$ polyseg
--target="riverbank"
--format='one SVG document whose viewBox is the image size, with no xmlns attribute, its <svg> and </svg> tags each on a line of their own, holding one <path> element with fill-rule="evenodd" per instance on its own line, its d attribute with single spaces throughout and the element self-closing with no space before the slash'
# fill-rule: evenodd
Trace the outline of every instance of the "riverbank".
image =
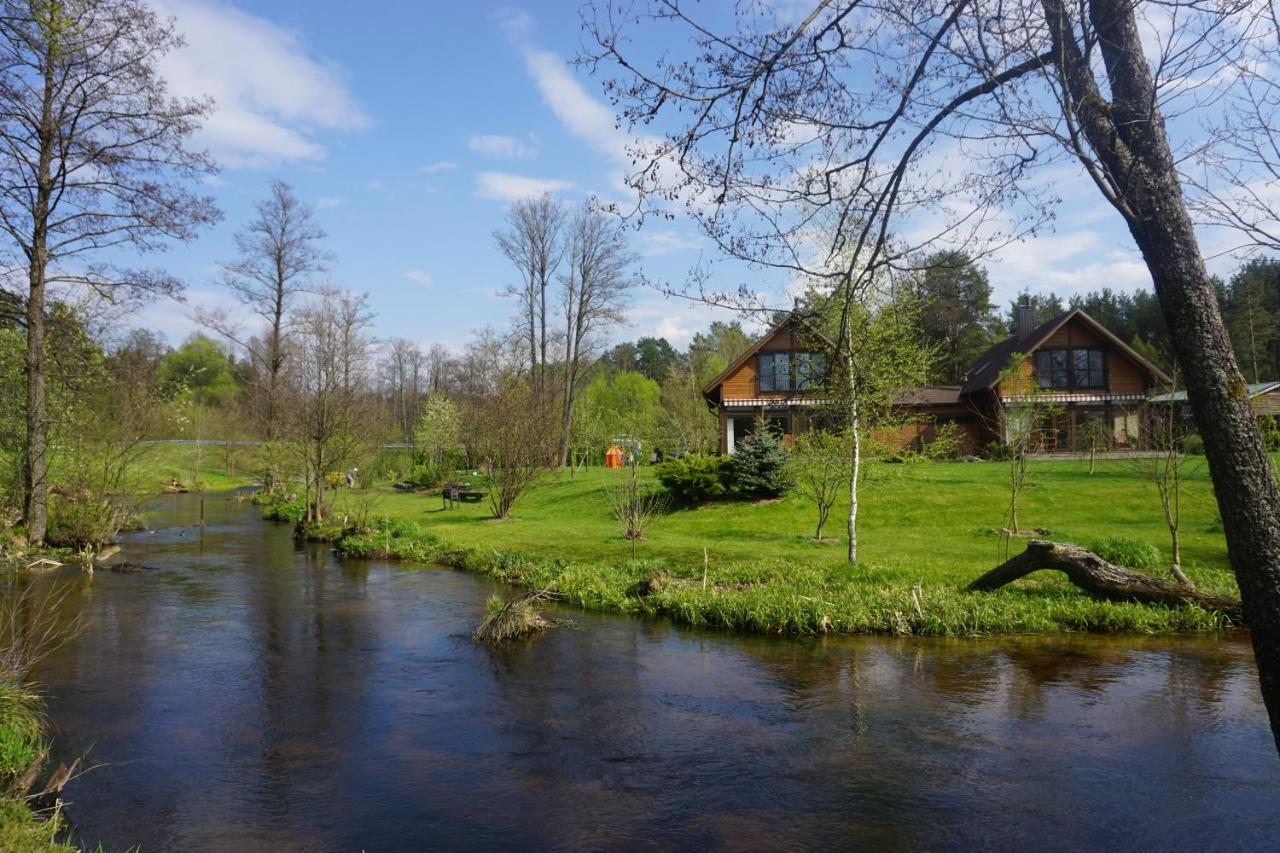
<svg viewBox="0 0 1280 853">
<path fill-rule="evenodd" d="M 306 535 L 332 542 L 339 553 L 359 557 L 441 563 L 523 587 L 552 589 L 571 604 L 590 609 L 668 617 L 683 624 L 780 634 L 879 634 L 944 636 L 1077 632 L 1210 632 L 1230 627 L 1222 617 L 1195 606 L 1165 607 L 1096 600 L 1048 572 L 994 593 L 967 594 L 962 587 L 1002 560 L 998 529 L 1007 495 L 999 486 L 1008 469 L 998 463 L 957 464 L 882 465 L 867 493 L 861 524 L 863 563 L 851 566 L 840 559 L 844 543 L 812 541 L 812 508 L 796 495 L 766 503 L 726 503 L 673 511 L 657 519 L 633 559 L 609 517 L 607 490 L 616 472 L 592 470 L 572 481 L 566 476 L 543 484 L 521 500 L 511 521 L 493 521 L 482 503 L 445 510 L 437 496 L 374 490 L 341 493 L 334 516 L 369 519 L 359 524 L 314 526 Z M 1023 518 L 1046 538 L 1089 544 L 1101 538 L 1124 536 L 1158 548 L 1163 525 L 1155 499 L 1122 462 L 1103 463 L 1093 476 L 1078 462 L 1037 463 L 1035 485 L 1023 498 Z M 1206 475 L 1198 470 L 1189 476 L 1184 499 L 1184 566 L 1203 589 L 1237 596 Z M 1024 548 L 1023 539 L 1013 539 L 1012 553 Z"/>
<path fill-rule="evenodd" d="M 60 843 L 56 840 L 66 831 L 66 823 L 59 812 L 37 814 L 20 795 L 15 796 L 15 790 L 24 787 L 20 780 L 33 764 L 41 765 L 48 750 L 43 697 L 18 674 L 4 673 L 0 675 L 0 793 L 0 849 L 10 853 L 70 853 L 78 848 Z"/>
</svg>

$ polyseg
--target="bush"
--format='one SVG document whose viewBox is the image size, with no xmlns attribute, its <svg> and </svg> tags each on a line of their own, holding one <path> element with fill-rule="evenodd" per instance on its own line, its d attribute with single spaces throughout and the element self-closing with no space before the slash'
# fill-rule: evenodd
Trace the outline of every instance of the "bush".
<svg viewBox="0 0 1280 853">
<path fill-rule="evenodd" d="M 408 481 L 421 488 L 436 488 L 446 482 L 449 478 L 449 471 L 442 465 L 438 465 L 428 462 L 414 465 L 408 476 Z"/>
<path fill-rule="evenodd" d="M 729 488 L 739 496 L 750 498 L 769 498 L 781 496 L 795 484 L 789 462 L 789 453 L 782 445 L 778 435 L 761 420 L 757 420 L 753 435 L 737 447 L 735 454 L 728 462 Z"/>
<path fill-rule="evenodd" d="M 1182 439 L 1182 449 L 1185 454 L 1190 455 L 1204 455 L 1204 442 L 1200 435 L 1195 433 L 1190 433 Z"/>
<path fill-rule="evenodd" d="M 1267 452 L 1273 452 L 1280 451 L 1280 420 L 1273 416 L 1263 416 L 1258 418 L 1259 427 Z"/>
<path fill-rule="evenodd" d="M 1103 559 L 1116 565 L 1140 571 L 1150 571 L 1162 569 L 1160 551 L 1154 546 L 1146 542 L 1128 537 L 1107 537 L 1094 542 L 1088 549 Z"/>
<path fill-rule="evenodd" d="M 678 500 L 685 503 L 699 503 L 723 496 L 727 490 L 725 479 L 726 471 L 725 460 L 721 457 L 702 454 L 687 454 L 681 457 L 668 459 L 655 467 L 656 479 Z"/>
<path fill-rule="evenodd" d="M 937 424 L 933 439 L 923 444 L 921 454 L 927 459 L 933 461 L 945 461 L 954 460 L 960 456 L 964 448 L 963 433 L 959 425 L 953 421 Z"/>
<path fill-rule="evenodd" d="M 130 524 L 133 516 L 123 502 L 113 497 L 96 495 L 84 489 L 71 494 L 55 494 L 49 502 L 49 525 L 47 540 L 50 545 L 80 549 L 87 547 L 98 548 L 115 541 L 119 532 Z"/>
</svg>

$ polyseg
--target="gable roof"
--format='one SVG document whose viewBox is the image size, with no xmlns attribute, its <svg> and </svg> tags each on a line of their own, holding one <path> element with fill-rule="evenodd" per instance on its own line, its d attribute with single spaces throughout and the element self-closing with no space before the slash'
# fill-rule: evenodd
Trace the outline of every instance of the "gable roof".
<svg viewBox="0 0 1280 853">
<path fill-rule="evenodd" d="M 1013 336 L 994 345 L 976 359 L 967 374 L 961 390 L 963 394 L 990 388 L 998 381 L 1001 372 L 1015 353 L 1030 354 L 1040 347 L 1057 331 L 1073 319 L 1081 320 L 1115 348 L 1161 381 L 1167 383 L 1171 381 L 1167 375 L 1081 309 L 1076 308 L 1055 317 L 1037 326 L 1024 338 Z"/>
<path fill-rule="evenodd" d="M 712 391 L 746 363 L 752 356 L 756 355 L 775 334 L 788 325 L 802 325 L 807 333 L 823 337 L 821 333 L 815 329 L 801 316 L 793 311 L 771 328 L 751 345 L 736 359 L 719 374 L 702 387 L 702 393 L 706 398 Z"/>
</svg>

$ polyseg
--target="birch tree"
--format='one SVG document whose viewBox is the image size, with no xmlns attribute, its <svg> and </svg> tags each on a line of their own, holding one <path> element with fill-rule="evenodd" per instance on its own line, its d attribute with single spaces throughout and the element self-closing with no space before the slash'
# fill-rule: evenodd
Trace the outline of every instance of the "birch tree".
<svg viewBox="0 0 1280 853">
<path fill-rule="evenodd" d="M 25 273 L 23 320 L 25 324 L 26 428 L 23 445 L 23 509 L 29 543 L 42 544 L 47 528 L 47 466 L 49 417 L 45 396 L 45 333 L 47 288 L 61 284 L 86 286 L 113 299 L 177 292 L 180 283 L 162 272 L 124 270 L 110 261 L 122 254 L 159 250 L 173 240 L 187 240 L 220 216 L 211 199 L 192 190 L 199 178 L 215 170 L 209 157 L 189 147 L 190 137 L 210 109 L 208 100 L 172 98 L 157 70 L 161 58 L 183 43 L 179 34 L 140 0 L 1 0 L 0 5 L 0 228 L 16 247 Z"/>
</svg>

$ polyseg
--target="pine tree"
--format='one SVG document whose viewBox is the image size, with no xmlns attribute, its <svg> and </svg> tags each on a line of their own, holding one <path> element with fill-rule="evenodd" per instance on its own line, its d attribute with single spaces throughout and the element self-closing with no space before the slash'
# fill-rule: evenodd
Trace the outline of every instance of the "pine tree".
<svg viewBox="0 0 1280 853">
<path fill-rule="evenodd" d="M 763 418 L 757 418 L 752 436 L 737 446 L 730 462 L 730 483 L 735 494 L 751 498 L 769 498 L 782 496 L 794 483 L 789 463 L 789 453 L 782 445 L 778 435 Z"/>
</svg>

